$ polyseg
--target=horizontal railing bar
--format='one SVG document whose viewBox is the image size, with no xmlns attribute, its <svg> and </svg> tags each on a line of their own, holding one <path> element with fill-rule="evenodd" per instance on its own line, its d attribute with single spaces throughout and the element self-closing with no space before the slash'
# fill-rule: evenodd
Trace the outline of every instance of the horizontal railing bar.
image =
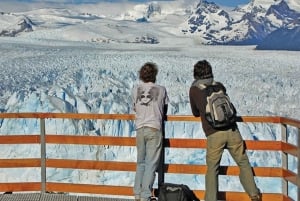
<svg viewBox="0 0 300 201">
<path fill-rule="evenodd" d="M 46 135 L 46 143 L 53 144 L 71 144 L 90 145 L 101 145 L 130 146 L 135 146 L 136 142 L 136 141 L 135 137 L 125 137 L 105 136 L 80 136 L 60 135 Z"/>
<path fill-rule="evenodd" d="M 21 182 L 19 183 L 0 183 L 0 192 L 14 192 L 31 191 L 40 191 L 41 189 L 41 183 L 39 182 Z"/>
<path fill-rule="evenodd" d="M 292 183 L 295 185 L 296 185 L 300 186 L 300 184 L 297 184 L 298 180 L 297 182 L 298 175 L 295 173 L 289 170 L 282 169 L 284 170 L 282 170 L 283 172 L 282 178 L 283 178 Z"/>
<path fill-rule="evenodd" d="M 239 118 L 241 119 L 237 121 L 241 122 L 245 122 L 260 123 L 280 123 L 281 118 L 277 116 L 243 116 Z"/>
<path fill-rule="evenodd" d="M 244 141 L 246 145 L 246 149 L 249 150 L 262 150 L 277 151 L 281 151 L 281 141 L 275 141 L 261 140 L 257 141 L 249 140 L 244 140 Z"/>
<path fill-rule="evenodd" d="M 131 196 L 133 195 L 133 191 L 132 187 L 124 186 L 120 186 L 102 185 L 96 184 L 98 185 L 86 184 L 79 184 L 63 183 L 47 182 L 46 187 L 46 191 L 55 192 L 65 192 L 82 193 L 99 194 L 116 195 L 120 195 Z"/>
<path fill-rule="evenodd" d="M 125 171 L 135 171 L 136 169 L 136 163 L 134 162 L 128 162 L 108 161 L 103 161 L 85 160 L 81 160 L 61 159 L 47 159 L 46 162 L 46 166 L 49 168 L 62 168 L 81 169 L 85 169 L 104 170 Z"/>
<path fill-rule="evenodd" d="M 60 159 L 46 159 L 46 166 L 49 168 L 58 168 L 81 169 L 105 170 L 111 171 L 136 171 L 136 163 L 134 162 L 105 161 L 82 160 Z M 175 173 L 196 174 L 205 174 L 207 169 L 206 165 L 182 164 L 165 164 L 165 173 Z M 283 177 L 283 171 L 281 167 L 254 167 L 253 169 L 256 176 L 267 177 Z M 236 166 L 220 166 L 220 174 L 223 175 L 235 175 L 235 176 L 239 175 L 239 168 Z M 288 176 L 294 176 L 289 174 Z"/>
<path fill-rule="evenodd" d="M 51 118 L 57 118 L 80 119 L 100 119 L 125 120 L 134 120 L 135 118 L 134 114 L 104 114 L 82 113 L 0 113 L 0 118 L 44 118 L 42 119 Z M 281 123 L 281 120 L 288 121 L 290 121 L 294 123 L 298 122 L 299 124 L 299 121 L 293 120 L 287 118 L 283 118 L 276 116 L 267 117 L 265 116 L 242 116 L 244 117 L 239 117 L 239 121 L 246 122 L 252 122 L 275 123 Z M 166 121 L 200 121 L 200 118 L 189 115 L 167 115 Z"/>
<path fill-rule="evenodd" d="M 115 120 L 132 120 L 136 117 L 132 114 L 102 114 L 84 113 L 0 113 L 0 118 L 36 118 L 47 119 L 52 118 L 71 119 L 99 119 L 110 120 L 108 119 Z"/>
<path fill-rule="evenodd" d="M 40 144 L 40 135 L 0 135 L 0 144 Z"/>
<path fill-rule="evenodd" d="M 136 142 L 135 137 L 126 137 L 104 136 L 82 136 L 60 135 L 46 135 L 46 143 L 51 144 L 66 144 L 89 145 L 101 145 L 124 146 L 135 146 Z M 245 140 L 245 143 L 248 150 L 268 150 L 279 151 L 283 149 L 288 153 L 297 156 L 297 147 L 290 144 L 285 143 L 278 141 L 261 141 Z M 164 142 L 165 147 L 178 148 L 199 148 L 206 149 L 206 139 L 189 139 L 179 138 L 171 139 L 167 138 Z M 40 136 L 34 135 L 10 135 L 8 136 L 0 136 L 0 144 L 21 144 L 40 143 Z"/>
<path fill-rule="evenodd" d="M 204 165 L 183 164 L 166 164 L 165 167 L 165 172 L 168 173 L 172 173 L 177 174 L 175 173 L 194 174 L 205 174 L 208 166 Z M 283 172 L 281 167 L 254 167 L 251 169 L 253 169 L 255 176 L 266 177 L 283 177 Z M 220 175 L 225 175 L 238 176 L 240 172 L 239 167 L 235 166 L 220 166 Z"/>
<path fill-rule="evenodd" d="M 0 159 L 0 167 L 3 168 L 17 168 L 34 167 L 41 167 L 41 159 L 39 158 L 23 158 L 21 159 Z"/>
<path fill-rule="evenodd" d="M 179 138 L 173 139 L 168 138 L 170 139 L 165 139 L 165 147 L 178 148 L 200 148 L 205 149 L 207 140 L 205 139 L 187 139 Z M 267 150 L 280 151 L 281 149 L 281 142 L 279 141 L 261 141 L 263 140 L 257 141 L 249 140 L 245 140 L 245 143 L 248 150 Z"/>
<path fill-rule="evenodd" d="M 280 123 L 280 117 L 274 116 L 267 116 L 269 117 L 263 116 L 241 116 L 243 117 L 238 117 L 237 121 L 239 122 L 243 122 L 268 123 Z M 168 115 L 166 119 L 168 121 L 193 121 L 197 122 L 202 120 L 198 117 L 196 117 L 189 115 Z"/>
<path fill-rule="evenodd" d="M 46 143 L 63 144 L 75 144 L 98 145 L 105 145 L 128 146 L 135 146 L 136 142 L 134 137 L 121 137 L 99 136 L 75 136 L 63 135 L 65 136 L 59 135 L 46 135 Z M 185 139 L 177 138 L 175 139 L 165 139 L 165 147 L 180 148 L 206 148 L 206 139 Z M 257 141 L 247 140 L 245 142 L 248 149 L 263 150 L 281 150 L 281 142 L 277 141 Z"/>
<path fill-rule="evenodd" d="M 67 144 L 90 145 L 101 145 L 124 146 L 135 146 L 136 142 L 135 137 L 126 137 L 104 136 L 82 136 L 60 135 L 46 135 L 46 143 L 51 144 Z M 282 146 L 288 152 L 294 155 L 297 151 L 297 148 L 292 145 L 288 144 L 278 141 L 259 141 L 245 140 L 245 143 L 248 150 L 271 150 L 278 151 L 282 150 Z M 189 139 L 179 138 L 171 139 L 167 138 L 164 142 L 165 147 L 178 148 L 199 148 L 206 149 L 206 139 Z M 34 135 L 35 136 L 27 135 L 11 135 L 9 136 L 0 136 L 0 144 L 20 144 L 39 143 L 40 136 Z"/>
<path fill-rule="evenodd" d="M 136 163 L 134 162 L 103 161 L 85 160 L 58 159 L 57 159 L 46 159 L 46 166 L 49 168 L 59 168 L 82 169 L 103 170 L 122 171 L 136 171 Z M 165 173 L 174 173 L 197 174 L 205 174 L 207 169 L 205 165 L 181 164 L 165 164 Z M 292 178 L 297 176 L 296 174 L 290 171 L 284 170 L 284 171 L 279 167 L 253 167 L 254 172 L 256 176 L 269 177 L 288 177 Z M 40 167 L 40 159 L 0 159 L 0 168 L 14 168 L 36 167 Z M 239 168 L 236 166 L 220 166 L 220 175 L 239 175 Z"/>
<path fill-rule="evenodd" d="M 240 200 L 241 201 L 247 201 L 249 200 L 249 196 L 246 193 L 242 192 L 222 192 L 222 191 L 218 193 L 218 198 L 219 200 L 234 201 Z M 292 199 L 280 194 L 274 193 L 263 193 L 262 196 L 262 201 L 293 201 Z M 201 199 L 204 199 L 204 196 L 202 196 Z M 196 191 L 196 195 L 200 195 L 197 193 Z M 201 193 L 200 196 L 202 193 L 201 191 Z"/>
<path fill-rule="evenodd" d="M 298 148 L 298 147 L 289 143 L 281 142 L 282 145 L 280 146 L 282 147 L 281 150 L 282 151 L 285 153 L 289 154 L 295 157 L 298 157 L 298 152 L 297 154 Z"/>
<path fill-rule="evenodd" d="M 300 121 L 295 119 L 283 117 L 280 117 L 280 123 L 292 126 L 299 128 L 300 128 Z"/>
</svg>

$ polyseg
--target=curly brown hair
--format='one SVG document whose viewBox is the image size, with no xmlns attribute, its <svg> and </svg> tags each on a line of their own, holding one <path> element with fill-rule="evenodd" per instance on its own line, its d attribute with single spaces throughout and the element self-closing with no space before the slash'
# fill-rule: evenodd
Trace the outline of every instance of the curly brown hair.
<svg viewBox="0 0 300 201">
<path fill-rule="evenodd" d="M 155 83 L 156 81 L 156 77 L 158 73 L 158 68 L 156 64 L 152 62 L 148 62 L 144 64 L 141 68 L 139 72 L 139 79 L 146 83 L 148 82 L 152 82 Z"/>
<path fill-rule="evenodd" d="M 197 79 L 202 79 L 213 78 L 213 74 L 211 65 L 208 61 L 204 60 L 200 60 L 202 61 L 198 61 L 194 66 L 194 78 Z"/>
</svg>

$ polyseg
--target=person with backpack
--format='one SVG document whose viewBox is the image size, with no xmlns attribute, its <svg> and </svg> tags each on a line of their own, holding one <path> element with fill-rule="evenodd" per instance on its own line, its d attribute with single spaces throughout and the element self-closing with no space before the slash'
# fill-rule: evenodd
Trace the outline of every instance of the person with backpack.
<svg viewBox="0 0 300 201">
<path fill-rule="evenodd" d="M 151 62 L 147 62 L 140 68 L 139 74 L 140 82 L 132 89 L 132 106 L 135 113 L 136 140 L 137 154 L 137 165 L 134 186 L 133 190 L 134 190 L 135 201 L 149 201 L 156 200 L 156 198 L 152 196 L 152 189 L 155 178 L 155 173 L 158 167 L 163 144 L 162 125 L 164 121 L 169 100 L 166 89 L 165 87 L 155 83 L 158 70 L 157 65 Z"/>
<path fill-rule="evenodd" d="M 226 88 L 221 82 L 215 82 L 211 66 L 209 62 L 205 60 L 200 60 L 194 66 L 194 80 L 189 91 L 190 104 L 193 115 L 201 118 L 202 126 L 204 132 L 207 138 L 207 146 L 206 157 L 207 171 L 205 177 L 205 201 L 217 201 L 218 187 L 218 179 L 220 163 L 224 149 L 227 149 L 240 169 L 239 179 L 244 189 L 247 193 L 252 201 L 261 201 L 261 194 L 259 189 L 257 188 L 251 166 L 245 149 L 244 142 L 240 133 L 235 119 L 236 115 L 235 109 L 226 93 Z"/>
</svg>

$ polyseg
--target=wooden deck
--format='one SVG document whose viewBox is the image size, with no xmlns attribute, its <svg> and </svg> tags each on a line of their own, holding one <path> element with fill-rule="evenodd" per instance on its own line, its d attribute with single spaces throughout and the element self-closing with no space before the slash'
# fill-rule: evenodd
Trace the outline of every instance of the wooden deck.
<svg viewBox="0 0 300 201">
<path fill-rule="evenodd" d="M 39 193 L 15 193 L 11 194 L 1 194 L 0 197 L 0 201 L 133 201 L 134 199 L 114 198 L 97 197 L 87 196 L 80 196 L 63 194 Z"/>
</svg>

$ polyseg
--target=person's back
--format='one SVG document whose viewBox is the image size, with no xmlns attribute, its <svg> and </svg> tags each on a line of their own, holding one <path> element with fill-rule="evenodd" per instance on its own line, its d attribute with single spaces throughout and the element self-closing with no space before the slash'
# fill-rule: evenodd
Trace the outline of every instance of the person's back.
<svg viewBox="0 0 300 201">
<path fill-rule="evenodd" d="M 217 201 L 218 187 L 218 179 L 220 163 L 224 149 L 227 149 L 239 167 L 240 169 L 240 173 L 239 177 L 242 185 L 252 201 L 257 201 L 261 200 L 261 194 L 254 181 L 253 173 L 245 150 L 244 143 L 237 126 L 235 122 L 228 126 L 221 128 L 215 128 L 209 123 L 205 117 L 206 106 L 207 102 L 207 93 L 199 85 L 203 84 L 208 85 L 212 84 L 214 81 L 212 70 L 210 63 L 205 60 L 197 62 L 194 66 L 194 81 L 189 92 L 190 104 L 193 115 L 197 117 L 201 117 L 202 127 L 207 138 L 207 145 L 206 158 L 207 170 L 205 180 L 205 185 L 206 189 L 205 196 L 205 201 Z M 226 88 L 222 85 L 222 86 L 226 94 Z"/>
<path fill-rule="evenodd" d="M 136 113 L 136 120 L 135 124 L 137 129 L 146 126 L 152 127 L 161 130 L 161 125 L 162 119 L 164 115 L 164 109 L 165 103 L 166 91 L 165 87 L 156 84 L 152 82 L 141 82 L 134 88 L 133 93 L 134 109 Z"/>
<path fill-rule="evenodd" d="M 152 188 L 155 178 L 155 172 L 158 166 L 163 142 L 162 127 L 163 119 L 167 112 L 168 96 L 165 87 L 155 84 L 158 71 L 156 64 L 149 62 L 143 65 L 139 73 L 141 82 L 133 88 L 132 95 L 132 106 L 135 113 L 136 138 L 137 156 L 137 164 L 134 187 L 134 195 L 136 201 L 149 201 L 153 200 L 152 196 Z"/>
</svg>

